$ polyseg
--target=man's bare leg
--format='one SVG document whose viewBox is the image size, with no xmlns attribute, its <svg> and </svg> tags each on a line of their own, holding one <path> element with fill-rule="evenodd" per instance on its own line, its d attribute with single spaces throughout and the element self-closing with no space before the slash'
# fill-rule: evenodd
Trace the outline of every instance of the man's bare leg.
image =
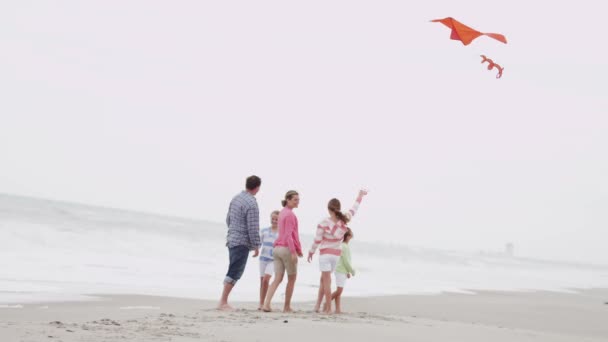
<svg viewBox="0 0 608 342">
<path fill-rule="evenodd" d="M 224 287 L 221 299 L 219 304 L 217 308 L 219 310 L 226 311 L 230 311 L 234 310 L 228 303 L 228 298 L 231 292 L 234 287 L 234 284 L 226 283 L 224 283 Z"/>
</svg>

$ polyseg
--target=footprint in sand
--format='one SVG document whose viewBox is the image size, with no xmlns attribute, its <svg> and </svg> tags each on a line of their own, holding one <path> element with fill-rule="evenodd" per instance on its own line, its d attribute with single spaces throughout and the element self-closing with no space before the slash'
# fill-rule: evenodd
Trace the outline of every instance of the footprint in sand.
<svg viewBox="0 0 608 342">
<path fill-rule="evenodd" d="M 98 321 L 94 321 L 91 323 L 95 324 L 110 325 L 121 326 L 121 324 L 115 321 L 110 319 L 104 318 L 105 319 L 101 319 L 98 323 Z"/>
<path fill-rule="evenodd" d="M 49 325 L 54 326 L 57 328 L 64 328 L 65 324 L 60 321 L 53 321 L 49 323 Z"/>
</svg>

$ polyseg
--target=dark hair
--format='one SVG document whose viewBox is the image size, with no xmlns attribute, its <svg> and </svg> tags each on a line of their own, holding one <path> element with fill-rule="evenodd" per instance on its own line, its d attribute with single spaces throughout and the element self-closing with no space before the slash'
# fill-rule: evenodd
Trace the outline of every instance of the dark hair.
<svg viewBox="0 0 608 342">
<path fill-rule="evenodd" d="M 294 196 L 299 195 L 297 191 L 293 190 L 291 190 L 287 192 L 285 196 L 285 199 L 281 202 L 283 207 L 285 207 L 287 205 L 287 201 L 292 199 Z"/>
<path fill-rule="evenodd" d="M 343 237 L 343 241 L 345 242 L 349 236 L 352 236 L 353 234 L 351 229 L 347 227 L 347 231 L 345 233 Z"/>
<path fill-rule="evenodd" d="M 341 212 L 341 204 L 339 200 L 335 198 L 334 198 L 329 201 L 328 206 L 328 210 L 334 213 L 338 219 L 339 220 L 346 224 L 349 222 L 349 218 Z"/>
<path fill-rule="evenodd" d="M 258 176 L 252 175 L 246 179 L 246 189 L 251 191 L 261 186 L 261 180 Z"/>
</svg>

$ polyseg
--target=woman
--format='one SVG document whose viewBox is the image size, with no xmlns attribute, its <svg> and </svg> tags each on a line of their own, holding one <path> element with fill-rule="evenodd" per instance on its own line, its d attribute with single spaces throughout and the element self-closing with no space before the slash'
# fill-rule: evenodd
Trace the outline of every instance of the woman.
<svg viewBox="0 0 608 342">
<path fill-rule="evenodd" d="M 315 312 L 319 312 L 322 301 L 325 297 L 325 303 L 323 312 L 327 314 L 331 314 L 331 275 L 335 270 L 341 254 L 341 244 L 344 235 L 347 231 L 347 224 L 355 214 L 363 198 L 368 192 L 364 190 L 360 190 L 359 194 L 352 208 L 346 213 L 341 213 L 341 202 L 337 199 L 331 199 L 328 204 L 329 217 L 321 221 L 317 228 L 314 241 L 308 256 L 308 262 L 311 262 L 313 256 L 318 247 L 320 252 L 319 263 L 321 274 L 320 284 L 317 301 L 315 307 Z"/>
<path fill-rule="evenodd" d="M 297 218 L 292 209 L 299 207 L 299 194 L 295 191 L 291 190 L 286 193 L 285 198 L 282 202 L 283 208 L 280 213 L 278 218 L 279 236 L 275 242 L 273 251 L 275 272 L 275 278 L 269 288 L 262 310 L 266 312 L 272 311 L 271 306 L 271 301 L 278 287 L 282 281 L 285 273 L 287 273 L 288 279 L 284 307 L 283 311 L 287 313 L 293 311 L 291 307 L 291 301 L 297 276 L 297 258 L 303 256 L 300 243 Z"/>
</svg>

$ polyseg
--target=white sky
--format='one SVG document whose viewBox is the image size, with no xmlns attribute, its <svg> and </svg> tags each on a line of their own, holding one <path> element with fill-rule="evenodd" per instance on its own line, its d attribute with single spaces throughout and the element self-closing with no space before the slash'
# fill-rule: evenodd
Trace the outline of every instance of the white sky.
<svg viewBox="0 0 608 342">
<path fill-rule="evenodd" d="M 499 5 L 486 1 L 397 1 L 147 1 L 11 1 L 0 5 L 0 192 L 42 197 L 220 221 L 224 219 L 230 198 L 244 186 L 244 178 L 254 172 L 263 178 L 263 187 L 258 197 L 265 224 L 286 191 L 293 188 L 301 192 L 300 231 L 311 233 L 333 195 L 349 206 L 361 185 L 372 189 L 353 226 L 359 238 L 442 248 L 501 250 L 506 242 L 514 241 L 518 255 L 608 263 L 606 243 L 608 223 L 608 102 L 605 83 L 608 78 L 608 54 L 605 43 L 604 6 L 601 1 L 506 1 Z M 467 47 L 449 39 L 449 29 L 428 20 L 452 16 L 481 31 L 506 34 L 508 46 L 482 36 Z M 480 64 L 482 52 L 506 68 L 500 81 Z"/>
</svg>

